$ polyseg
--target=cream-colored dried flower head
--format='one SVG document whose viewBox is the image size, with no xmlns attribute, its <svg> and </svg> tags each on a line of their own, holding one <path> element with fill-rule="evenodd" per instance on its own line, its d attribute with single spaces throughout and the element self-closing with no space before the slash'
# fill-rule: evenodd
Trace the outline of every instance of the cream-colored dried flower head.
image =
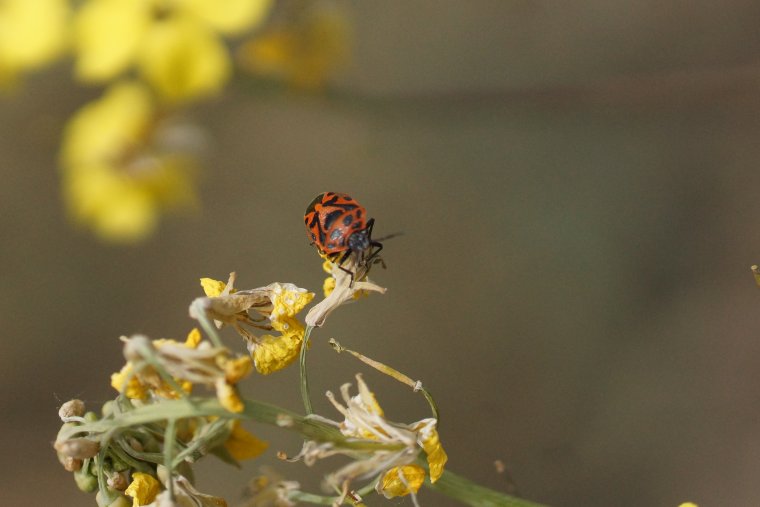
<svg viewBox="0 0 760 507">
<path fill-rule="evenodd" d="M 319 327 L 323 326 L 328 316 L 341 305 L 354 301 L 357 297 L 372 292 L 385 293 L 386 289 L 375 284 L 366 277 L 370 266 L 358 263 L 356 256 L 351 255 L 341 264 L 333 263 L 326 259 L 323 268 L 332 275 L 325 280 L 324 288 L 326 297 L 309 311 L 305 319 L 306 324 L 313 327 Z"/>
<path fill-rule="evenodd" d="M 353 481 L 378 478 L 376 490 L 389 498 L 417 493 L 426 475 L 425 469 L 416 463 L 418 456 L 424 452 L 428 465 L 430 481 L 435 483 L 442 475 L 447 456 L 438 438 L 436 418 L 428 418 L 409 424 L 393 422 L 386 418 L 381 407 L 361 376 L 357 375 L 358 394 L 350 396 L 351 384 L 345 384 L 340 388 L 342 403 L 331 393 L 326 393 L 333 406 L 345 417 L 342 422 L 326 421 L 337 426 L 346 437 L 384 444 L 381 448 L 364 451 L 341 449 L 339 444 L 328 443 L 305 445 L 300 455 L 307 463 L 336 454 L 348 454 L 356 459 L 352 462 L 326 477 L 327 487 L 345 491 Z"/>
</svg>

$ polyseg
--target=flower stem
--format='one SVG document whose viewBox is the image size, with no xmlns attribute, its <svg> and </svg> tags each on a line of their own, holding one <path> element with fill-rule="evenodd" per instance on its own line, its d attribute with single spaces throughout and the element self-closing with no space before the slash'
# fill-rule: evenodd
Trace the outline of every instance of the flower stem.
<svg viewBox="0 0 760 507">
<path fill-rule="evenodd" d="M 167 421 L 164 439 L 164 462 L 169 474 L 168 486 L 169 498 L 174 501 L 173 474 L 174 473 L 173 462 L 174 449 L 176 434 L 176 419 L 172 418 Z"/>
<path fill-rule="evenodd" d="M 314 326 L 307 326 L 304 336 L 299 359 L 301 386 L 301 391 L 305 412 L 308 415 L 313 414 L 313 409 L 310 397 L 308 378 L 306 363 L 306 355 L 309 343 L 310 334 Z"/>
<path fill-rule="evenodd" d="M 440 493 L 474 507 L 547 507 L 544 505 L 533 502 L 505 494 L 495 490 L 481 486 L 465 478 L 446 470 L 435 484 L 431 484 L 427 480 L 425 485 L 429 488 Z"/>
</svg>

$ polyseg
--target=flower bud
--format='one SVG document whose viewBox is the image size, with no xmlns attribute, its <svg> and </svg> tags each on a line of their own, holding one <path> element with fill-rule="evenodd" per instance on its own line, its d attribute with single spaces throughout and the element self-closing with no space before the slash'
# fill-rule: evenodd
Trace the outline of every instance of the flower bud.
<svg viewBox="0 0 760 507">
<path fill-rule="evenodd" d="M 84 470 L 81 470 L 74 473 L 74 479 L 77 485 L 78 489 L 84 492 L 89 493 L 96 491 L 98 488 L 98 478 Z"/>
<path fill-rule="evenodd" d="M 70 472 L 74 472 L 78 471 L 82 468 L 83 464 L 83 460 L 61 455 L 58 455 L 64 467 L 64 469 Z"/>
<path fill-rule="evenodd" d="M 129 483 L 126 473 L 112 473 L 108 474 L 107 483 L 108 487 L 120 491 L 124 491 L 127 487 Z"/>
<path fill-rule="evenodd" d="M 94 456 L 99 452 L 100 448 L 99 442 L 83 438 L 74 438 L 65 441 L 57 442 L 53 445 L 55 449 L 66 457 L 71 457 L 77 459 L 86 459 Z"/>
<path fill-rule="evenodd" d="M 62 421 L 65 422 L 72 417 L 81 417 L 85 412 L 85 407 L 84 402 L 78 399 L 73 399 L 63 404 L 59 410 L 58 414 Z"/>
</svg>

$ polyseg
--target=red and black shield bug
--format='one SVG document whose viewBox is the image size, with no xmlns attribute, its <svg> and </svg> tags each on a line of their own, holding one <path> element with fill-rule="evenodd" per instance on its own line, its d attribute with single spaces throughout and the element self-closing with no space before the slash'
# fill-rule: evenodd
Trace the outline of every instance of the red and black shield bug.
<svg viewBox="0 0 760 507">
<path fill-rule="evenodd" d="M 375 262 L 382 262 L 378 255 L 384 246 L 378 241 L 373 240 L 371 236 L 374 223 L 374 218 L 367 219 L 366 209 L 347 194 L 331 192 L 325 192 L 315 197 L 305 211 L 304 220 L 309 238 L 312 244 L 316 246 L 320 253 L 340 266 L 352 254 L 356 256 L 357 264 L 366 267 Z"/>
</svg>

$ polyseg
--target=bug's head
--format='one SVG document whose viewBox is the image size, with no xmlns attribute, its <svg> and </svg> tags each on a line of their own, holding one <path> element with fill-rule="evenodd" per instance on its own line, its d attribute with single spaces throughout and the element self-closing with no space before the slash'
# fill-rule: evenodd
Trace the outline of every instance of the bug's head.
<svg viewBox="0 0 760 507">
<path fill-rule="evenodd" d="M 371 245 L 371 241 L 367 229 L 364 229 L 359 231 L 355 232 L 348 237 L 347 244 L 349 249 L 355 252 L 363 252 L 369 249 Z"/>
</svg>

